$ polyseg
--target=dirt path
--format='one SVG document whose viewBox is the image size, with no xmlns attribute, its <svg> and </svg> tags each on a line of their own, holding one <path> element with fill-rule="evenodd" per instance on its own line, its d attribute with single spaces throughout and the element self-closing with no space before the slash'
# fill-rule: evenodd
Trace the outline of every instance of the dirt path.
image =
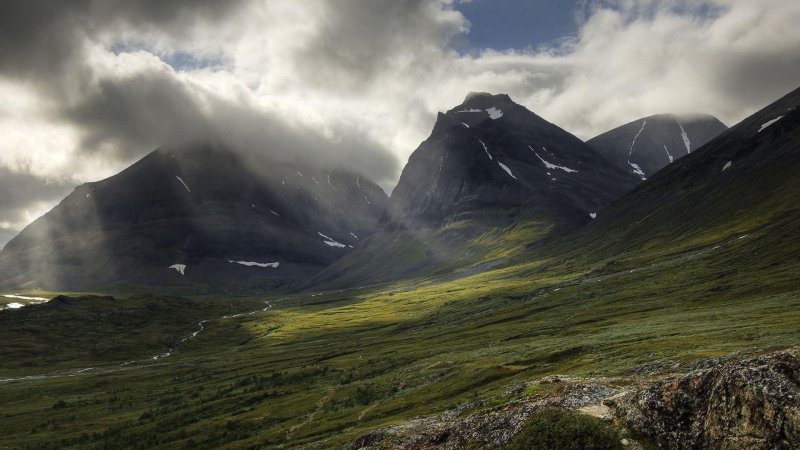
<svg viewBox="0 0 800 450">
<path fill-rule="evenodd" d="M 329 390 L 326 395 L 319 399 L 315 405 L 315 409 L 311 413 L 307 415 L 304 421 L 299 424 L 292 427 L 287 431 L 287 440 L 291 440 L 297 430 L 313 421 L 317 414 L 333 397 L 337 389 L 338 388 L 334 387 Z"/>
</svg>

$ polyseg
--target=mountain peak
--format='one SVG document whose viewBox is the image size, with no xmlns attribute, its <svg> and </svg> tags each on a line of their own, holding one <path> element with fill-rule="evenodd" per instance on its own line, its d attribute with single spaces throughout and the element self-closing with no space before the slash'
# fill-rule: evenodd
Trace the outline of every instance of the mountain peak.
<svg viewBox="0 0 800 450">
<path fill-rule="evenodd" d="M 466 96 L 462 104 L 465 105 L 472 101 L 478 101 L 482 100 L 489 99 L 506 103 L 514 103 L 508 95 L 503 93 L 499 94 L 494 94 L 483 92 L 470 91 Z"/>
<path fill-rule="evenodd" d="M 699 148 L 728 129 L 725 125 L 713 116 L 706 114 L 671 114 L 667 113 L 648 116 L 620 126 L 591 139 L 586 142 L 621 168 L 637 175 L 643 180 L 659 171 L 667 165 Z"/>
<path fill-rule="evenodd" d="M 0 252 L 0 285 L 15 286 L 33 284 L 57 290 L 82 290 L 88 286 L 124 284 L 135 288 L 155 286 L 179 289 L 199 289 L 216 288 L 254 290 L 298 284 L 331 264 L 373 231 L 389 200 L 385 193 L 365 176 L 336 169 L 265 158 L 255 163 L 248 156 L 216 144 L 197 143 L 167 146 L 152 152 L 125 170 L 107 179 L 80 186 L 52 210 L 27 227 Z M 40 253 L 39 248 L 55 249 Z"/>
<path fill-rule="evenodd" d="M 517 104 L 506 94 L 493 94 L 482 92 L 470 92 L 465 98 L 464 102 L 447 112 L 446 116 L 468 126 L 474 126 L 483 121 L 489 119 L 496 120 L 502 118 L 507 112 L 514 111 L 524 110 L 524 108 Z"/>
</svg>

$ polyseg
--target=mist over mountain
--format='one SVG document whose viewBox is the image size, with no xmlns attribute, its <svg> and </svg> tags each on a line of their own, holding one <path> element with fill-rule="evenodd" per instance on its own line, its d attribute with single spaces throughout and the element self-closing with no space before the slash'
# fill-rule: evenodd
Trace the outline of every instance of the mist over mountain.
<svg viewBox="0 0 800 450">
<path fill-rule="evenodd" d="M 361 239 L 369 235 L 386 207 L 388 196 L 365 176 L 338 170 L 323 170 L 260 158 L 248 158 L 223 147 L 204 143 L 158 149 L 116 176 L 79 187 L 50 212 L 29 226 L 7 244 L 0 256 L 0 283 L 7 286 L 58 289 L 84 289 L 103 286 L 167 286 L 197 289 L 256 290 L 290 286 L 305 280 L 353 248 Z"/>
<path fill-rule="evenodd" d="M 5 246 L 5 244 L 13 238 L 18 232 L 18 231 L 10 229 L 0 229 L 0 249 Z"/>
</svg>

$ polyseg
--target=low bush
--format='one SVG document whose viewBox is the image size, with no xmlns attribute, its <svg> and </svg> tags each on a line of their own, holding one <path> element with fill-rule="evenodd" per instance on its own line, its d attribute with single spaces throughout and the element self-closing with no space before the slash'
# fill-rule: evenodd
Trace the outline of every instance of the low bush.
<svg viewBox="0 0 800 450">
<path fill-rule="evenodd" d="M 624 448 L 620 442 L 620 435 L 615 429 L 598 419 L 572 411 L 552 408 L 541 410 L 533 415 L 514 438 L 507 448 L 509 450 L 616 450 Z"/>
</svg>

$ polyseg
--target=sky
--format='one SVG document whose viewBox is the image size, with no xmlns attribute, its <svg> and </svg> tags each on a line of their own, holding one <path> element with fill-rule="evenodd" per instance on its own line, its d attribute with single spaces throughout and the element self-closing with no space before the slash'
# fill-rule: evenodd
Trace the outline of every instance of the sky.
<svg viewBox="0 0 800 450">
<path fill-rule="evenodd" d="M 470 90 L 504 94 L 584 140 L 634 119 L 657 113 L 709 112 L 730 126 L 800 85 L 800 3 L 795 0 L 309 0 L 141 0 L 0 0 L 0 191 L 0 243 L 53 206 L 79 184 L 111 176 L 161 145 L 212 139 L 239 151 L 359 171 L 391 191 L 407 158 L 431 130 L 437 113 L 458 105 Z"/>
</svg>

